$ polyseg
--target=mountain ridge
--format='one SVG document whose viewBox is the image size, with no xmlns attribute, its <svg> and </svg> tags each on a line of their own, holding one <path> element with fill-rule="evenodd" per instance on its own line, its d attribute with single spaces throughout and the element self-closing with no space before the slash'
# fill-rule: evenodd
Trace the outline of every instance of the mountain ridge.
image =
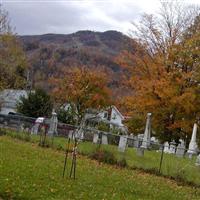
<svg viewBox="0 0 200 200">
<path fill-rule="evenodd" d="M 34 85 L 46 88 L 48 87 L 47 83 L 47 79 L 53 76 L 57 76 L 61 73 L 61 69 L 73 66 L 84 66 L 100 68 L 105 69 L 111 74 L 111 79 L 109 85 L 115 89 L 119 83 L 122 71 L 120 66 L 115 62 L 115 59 L 122 51 L 136 48 L 132 46 L 131 38 L 118 31 L 110 30 L 103 32 L 85 30 L 81 30 L 71 34 L 57 34 L 51 33 L 40 35 L 30 35 L 18 36 L 22 44 L 30 64 L 31 74 L 32 79 Z"/>
</svg>

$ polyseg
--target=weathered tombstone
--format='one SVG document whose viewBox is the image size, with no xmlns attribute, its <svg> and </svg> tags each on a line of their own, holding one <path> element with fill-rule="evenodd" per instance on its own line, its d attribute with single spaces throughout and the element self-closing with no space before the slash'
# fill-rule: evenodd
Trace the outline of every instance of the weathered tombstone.
<svg viewBox="0 0 200 200">
<path fill-rule="evenodd" d="M 134 138 L 133 134 L 130 134 L 128 138 L 127 139 L 128 147 L 134 147 Z"/>
<path fill-rule="evenodd" d="M 137 156 L 144 156 L 144 148 L 140 148 L 140 147 L 136 149 L 136 152 Z"/>
<path fill-rule="evenodd" d="M 28 127 L 26 127 L 25 130 L 25 132 L 29 133 L 29 131 L 30 131 Z"/>
<path fill-rule="evenodd" d="M 84 138 L 84 132 L 83 128 L 81 128 L 75 132 L 75 137 L 79 140 L 83 140 Z"/>
<path fill-rule="evenodd" d="M 185 151 L 185 142 L 183 140 L 179 140 L 181 143 L 178 144 L 176 151 L 176 155 L 177 157 L 181 157 L 181 159 L 184 155 Z"/>
<path fill-rule="evenodd" d="M 74 130 L 70 130 L 68 134 L 68 138 L 72 139 L 73 141 L 75 136 L 74 135 Z"/>
<path fill-rule="evenodd" d="M 52 115 L 52 116 L 50 120 L 50 124 L 49 129 L 47 134 L 52 137 L 55 135 L 57 135 L 57 125 L 58 123 L 57 114 L 54 110 L 53 108 Z"/>
<path fill-rule="evenodd" d="M 107 145 L 108 143 L 108 141 L 107 134 L 103 133 L 102 136 L 102 144 Z"/>
<path fill-rule="evenodd" d="M 191 158 L 193 154 L 197 154 L 198 147 L 196 141 L 197 128 L 197 124 L 195 123 L 194 123 L 192 136 L 191 139 L 190 143 L 189 144 L 189 148 L 187 152 L 187 153 L 189 157 L 190 158 Z"/>
<path fill-rule="evenodd" d="M 176 150 L 176 144 L 174 140 L 171 142 L 170 141 L 169 153 L 174 154 L 175 154 Z"/>
<path fill-rule="evenodd" d="M 123 152 L 125 151 L 127 143 L 127 136 L 122 136 L 121 134 L 119 143 L 118 147 L 118 151 Z"/>
<path fill-rule="evenodd" d="M 31 134 L 33 134 L 37 135 L 39 131 L 39 128 L 40 124 L 39 123 L 35 123 L 33 127 L 31 129 Z"/>
<path fill-rule="evenodd" d="M 169 153 L 169 144 L 170 143 L 166 142 L 164 144 L 164 151 L 165 153 Z"/>
<path fill-rule="evenodd" d="M 138 148 L 140 146 L 139 143 L 139 139 L 137 135 L 134 139 L 134 140 L 133 144 L 135 148 Z"/>
<path fill-rule="evenodd" d="M 147 117 L 145 130 L 143 139 L 141 148 L 142 148 L 146 149 L 150 147 L 151 130 L 151 113 L 147 113 Z"/>
<path fill-rule="evenodd" d="M 38 117 L 35 122 L 35 123 L 31 129 L 31 134 L 36 134 L 37 135 L 39 131 L 40 125 L 44 122 L 44 118 L 42 117 Z"/>
<path fill-rule="evenodd" d="M 21 123 L 20 126 L 20 130 L 22 133 L 25 129 L 24 126 L 24 123 Z"/>
<path fill-rule="evenodd" d="M 199 154 L 196 159 L 195 165 L 199 167 L 200 165 L 200 154 Z"/>
<path fill-rule="evenodd" d="M 97 132 L 94 132 L 93 139 L 93 143 L 97 144 L 98 143 L 99 135 Z"/>
</svg>

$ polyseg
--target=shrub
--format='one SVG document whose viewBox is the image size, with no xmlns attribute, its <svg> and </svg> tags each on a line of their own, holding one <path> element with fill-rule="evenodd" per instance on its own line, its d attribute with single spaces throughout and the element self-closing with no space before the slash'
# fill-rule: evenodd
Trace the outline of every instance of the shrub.
<svg viewBox="0 0 200 200">
<path fill-rule="evenodd" d="M 35 92 L 30 92 L 28 95 L 28 97 L 23 96 L 19 99 L 21 100 L 17 102 L 17 110 L 18 112 L 30 117 L 37 117 L 46 116 L 50 116 L 53 106 L 50 96 L 44 90 L 40 89 L 36 89 Z"/>
<path fill-rule="evenodd" d="M 121 158 L 123 159 L 120 159 L 117 163 L 118 166 L 121 167 L 127 167 L 127 162 L 125 158 Z"/>
<path fill-rule="evenodd" d="M 115 156 L 112 152 L 102 149 L 98 149 L 96 150 L 88 156 L 91 158 L 99 161 L 100 162 L 101 162 L 114 165 L 115 164 L 117 164 L 117 160 Z"/>
</svg>

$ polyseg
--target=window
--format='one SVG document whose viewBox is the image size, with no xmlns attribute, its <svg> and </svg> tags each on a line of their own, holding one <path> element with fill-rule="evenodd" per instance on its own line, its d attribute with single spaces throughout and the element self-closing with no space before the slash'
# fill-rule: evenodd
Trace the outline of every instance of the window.
<svg viewBox="0 0 200 200">
<path fill-rule="evenodd" d="M 108 112 L 104 112 L 104 118 L 106 118 L 107 120 L 108 116 Z"/>
</svg>

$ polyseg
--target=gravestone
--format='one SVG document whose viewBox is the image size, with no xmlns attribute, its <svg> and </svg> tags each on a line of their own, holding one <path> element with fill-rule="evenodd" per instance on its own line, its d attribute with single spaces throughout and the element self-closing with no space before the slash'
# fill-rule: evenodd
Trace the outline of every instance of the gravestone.
<svg viewBox="0 0 200 200">
<path fill-rule="evenodd" d="M 200 154 L 199 154 L 196 159 L 195 165 L 199 167 L 200 165 Z"/>
<path fill-rule="evenodd" d="M 185 142 L 183 140 L 179 140 L 181 143 L 178 144 L 176 151 L 176 155 L 177 157 L 181 157 L 181 159 L 184 155 L 185 151 Z"/>
<path fill-rule="evenodd" d="M 31 129 L 31 134 L 36 134 L 37 135 L 39 131 L 40 125 L 44 122 L 44 118 L 42 117 L 38 117 L 36 120 L 34 125 Z"/>
<path fill-rule="evenodd" d="M 97 144 L 98 143 L 99 135 L 97 132 L 94 132 L 93 139 L 93 143 Z"/>
<path fill-rule="evenodd" d="M 103 133 L 102 136 L 102 144 L 107 145 L 108 143 L 108 141 L 107 134 Z"/>
<path fill-rule="evenodd" d="M 38 123 L 34 124 L 34 125 L 31 129 L 31 134 L 33 134 L 37 135 L 39 131 L 40 124 Z"/>
<path fill-rule="evenodd" d="M 174 140 L 171 142 L 170 141 L 169 153 L 174 154 L 175 154 L 176 150 L 176 144 Z"/>
<path fill-rule="evenodd" d="M 127 136 L 120 136 L 120 139 L 118 147 L 118 151 L 123 152 L 125 151 L 127 143 Z"/>
<path fill-rule="evenodd" d="M 197 154 L 198 147 L 196 141 L 197 128 L 197 124 L 195 123 L 193 127 L 193 131 L 190 143 L 189 144 L 189 148 L 187 152 L 187 153 L 189 157 L 190 158 L 191 158 L 193 154 Z"/>
<path fill-rule="evenodd" d="M 20 127 L 19 131 L 23 132 L 25 130 L 25 126 L 23 122 L 21 125 L 20 123 Z"/>
<path fill-rule="evenodd" d="M 134 138 L 134 140 L 133 144 L 135 148 L 138 148 L 140 146 L 139 141 L 139 140 L 138 136 Z"/>
<path fill-rule="evenodd" d="M 134 138 L 134 147 L 139 148 L 142 144 L 143 139 L 144 135 L 145 134 L 139 134 L 135 137 Z"/>
<path fill-rule="evenodd" d="M 76 130 L 70 130 L 68 134 L 68 138 L 72 139 L 73 141 L 75 137 L 74 132 Z"/>
<path fill-rule="evenodd" d="M 139 156 L 144 156 L 144 148 L 140 148 L 140 147 L 136 149 L 136 155 Z"/>
<path fill-rule="evenodd" d="M 127 137 L 127 141 L 128 147 L 134 147 L 134 138 L 133 134 L 130 134 L 128 138 Z"/>
<path fill-rule="evenodd" d="M 164 151 L 165 153 L 169 153 L 169 144 L 170 143 L 166 142 L 164 144 Z"/>
<path fill-rule="evenodd" d="M 56 135 L 57 135 L 57 125 L 58 123 L 57 114 L 54 110 L 53 108 L 52 115 L 52 116 L 50 120 L 50 125 L 48 131 L 48 133 L 47 134 L 52 137 Z"/>
<path fill-rule="evenodd" d="M 141 148 L 142 148 L 146 149 L 150 147 L 151 130 L 151 113 L 147 113 L 147 117 L 145 130 L 143 139 Z"/>
</svg>

